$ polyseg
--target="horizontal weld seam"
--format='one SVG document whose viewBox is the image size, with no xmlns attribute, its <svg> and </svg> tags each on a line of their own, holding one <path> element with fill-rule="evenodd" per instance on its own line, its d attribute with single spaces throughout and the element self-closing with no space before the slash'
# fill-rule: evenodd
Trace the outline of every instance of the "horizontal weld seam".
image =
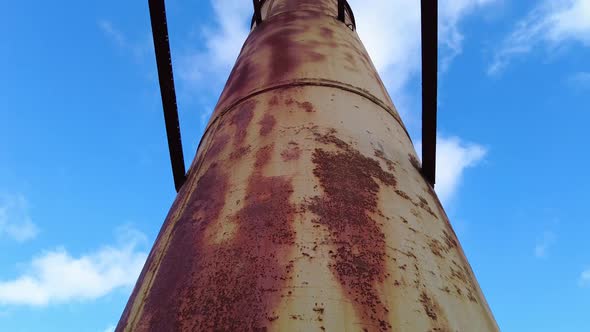
<svg viewBox="0 0 590 332">
<path fill-rule="evenodd" d="M 367 99 L 386 111 L 389 114 L 397 121 L 404 131 L 411 142 L 411 138 L 400 117 L 393 110 L 377 97 L 367 91 L 335 81 L 327 80 L 308 80 L 301 80 L 287 81 L 253 91 L 245 96 L 234 101 L 216 116 L 209 124 L 205 130 L 197 148 L 197 154 L 205 137 L 206 137 L 210 130 L 222 116 L 228 113 L 241 103 L 255 96 L 268 92 L 279 89 L 291 87 L 308 86 L 322 86 L 329 87 L 351 92 Z"/>
</svg>

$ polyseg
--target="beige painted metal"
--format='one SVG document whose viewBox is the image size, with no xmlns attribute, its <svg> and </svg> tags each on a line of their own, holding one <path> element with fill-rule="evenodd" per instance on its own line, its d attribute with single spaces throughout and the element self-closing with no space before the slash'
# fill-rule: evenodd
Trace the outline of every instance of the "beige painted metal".
<svg viewBox="0 0 590 332">
<path fill-rule="evenodd" d="M 420 174 L 414 147 L 356 32 L 336 19 L 336 0 L 267 0 L 263 7 L 263 24 L 254 27 L 244 46 L 208 126 L 186 182 L 171 209 L 118 326 L 116 331 L 364 331 L 498 331 L 498 327 L 437 197 Z"/>
</svg>

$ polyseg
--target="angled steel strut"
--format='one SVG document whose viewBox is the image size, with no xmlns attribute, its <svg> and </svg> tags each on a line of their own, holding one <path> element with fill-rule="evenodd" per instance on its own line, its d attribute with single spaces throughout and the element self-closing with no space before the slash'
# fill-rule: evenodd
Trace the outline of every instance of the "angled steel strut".
<svg viewBox="0 0 590 332">
<path fill-rule="evenodd" d="M 156 59 L 160 89 L 164 114 L 168 144 L 175 186 L 177 193 L 185 181 L 185 168 L 179 124 L 177 107 L 169 42 L 166 16 L 164 0 L 149 0 L 149 6 Z"/>
<path fill-rule="evenodd" d="M 437 104 L 437 54 L 438 8 L 436 0 L 421 0 L 421 32 L 422 62 L 422 174 L 433 187 L 435 183 L 436 153 Z"/>
</svg>

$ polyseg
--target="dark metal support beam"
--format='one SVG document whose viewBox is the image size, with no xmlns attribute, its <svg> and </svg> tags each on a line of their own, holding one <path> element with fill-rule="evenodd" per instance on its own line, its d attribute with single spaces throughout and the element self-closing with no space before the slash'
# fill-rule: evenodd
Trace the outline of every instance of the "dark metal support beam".
<svg viewBox="0 0 590 332">
<path fill-rule="evenodd" d="M 427 181 L 433 186 L 435 185 L 436 151 L 437 113 L 437 85 L 438 35 L 438 9 L 437 0 L 421 0 L 421 36 L 422 58 L 422 172 Z"/>
<path fill-rule="evenodd" d="M 166 16 L 164 0 L 149 0 L 149 6 L 152 30 L 158 73 L 160 89 L 164 114 L 170 157 L 176 191 L 178 192 L 184 183 L 186 177 L 178 115 L 171 59 Z"/>
</svg>

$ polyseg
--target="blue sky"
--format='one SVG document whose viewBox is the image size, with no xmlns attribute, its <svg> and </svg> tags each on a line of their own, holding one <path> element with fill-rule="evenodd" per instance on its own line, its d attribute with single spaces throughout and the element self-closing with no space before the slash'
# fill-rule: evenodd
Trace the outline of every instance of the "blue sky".
<svg viewBox="0 0 590 332">
<path fill-rule="evenodd" d="M 148 251 L 175 195 L 167 149 L 146 1 L 44 2 L 26 0 L 7 2 L 0 13 L 2 79 L 0 83 L 0 331 L 109 331 L 117 322 Z M 590 226 L 585 208 L 590 201 L 588 172 L 590 131 L 590 0 L 515 1 L 507 0 L 440 0 L 440 30 L 439 137 L 437 189 L 502 331 L 589 331 L 590 293 L 590 253 L 587 242 Z M 247 32 L 252 1 L 227 0 L 211 1 L 167 0 L 168 16 L 186 160 L 192 159 L 204 127 Z M 357 17 L 358 30 L 416 144 L 420 143 L 419 0 L 357 0 L 350 1 Z"/>
</svg>

